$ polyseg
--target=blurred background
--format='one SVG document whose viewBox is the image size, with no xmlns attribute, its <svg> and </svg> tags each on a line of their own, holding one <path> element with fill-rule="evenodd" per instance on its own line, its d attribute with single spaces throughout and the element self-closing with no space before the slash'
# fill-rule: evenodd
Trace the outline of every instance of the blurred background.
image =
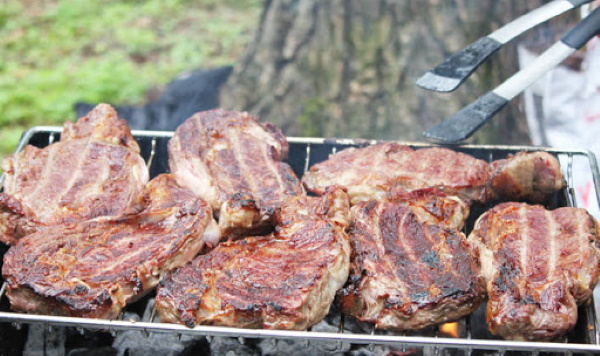
<svg viewBox="0 0 600 356">
<path fill-rule="evenodd" d="M 572 11 L 534 29 L 502 48 L 454 93 L 432 93 L 415 87 L 416 78 L 443 61 L 445 57 L 549 0 L 157 0 L 0 0 L 0 161 L 14 150 L 22 132 L 35 125 L 58 125 L 86 114 L 98 102 L 112 103 L 133 129 L 173 130 L 196 111 L 220 107 L 231 110 L 248 111 L 279 126 L 286 135 L 423 141 L 422 132 L 503 82 L 527 62 L 545 50 L 582 17 L 580 11 Z M 583 145 L 580 132 L 586 132 L 590 143 L 600 135 L 600 75 L 595 75 L 596 83 L 588 91 L 590 74 L 585 62 L 588 46 L 561 65 L 560 71 L 515 100 L 467 141 L 479 144 Z M 597 201 L 589 196 L 591 180 L 587 178 L 575 187 L 585 205 L 599 216 Z M 551 117 L 559 133 L 572 132 L 561 141 L 543 131 Z M 575 114 L 585 101 L 595 103 L 597 111 Z M 29 350 L 45 349 L 50 346 L 32 337 Z M 127 350 L 130 335 L 123 334 L 121 349 Z M 596 73 L 600 73 L 600 50 L 596 49 Z M 56 350 L 65 350 L 62 343 Z"/>
<path fill-rule="evenodd" d="M 75 119 L 74 105 L 78 102 L 138 105 L 154 100 L 171 80 L 181 74 L 201 67 L 210 68 L 234 64 L 241 55 L 257 27 L 262 4 L 260 0 L 186 0 L 112 1 L 50 0 L 1 0 L 0 5 L 0 151 L 2 155 L 13 151 L 22 131 L 33 125 L 61 125 L 63 121 Z"/>
<path fill-rule="evenodd" d="M 542 0 L 385 0 L 371 1 L 349 0 L 222 0 L 83 1 L 79 0 L 3 0 L 0 12 L 0 157 L 13 151 L 22 132 L 33 125 L 58 125 L 83 115 L 98 102 L 112 103 L 134 129 L 172 130 L 193 112 L 218 106 L 235 110 L 246 110 L 278 125 L 289 136 L 354 137 L 421 141 L 421 132 L 501 83 L 519 68 L 516 43 L 531 43 L 534 50 L 541 51 L 551 45 L 578 16 L 576 12 L 561 16 L 503 48 L 457 91 L 449 94 L 431 93 L 415 87 L 414 82 L 422 73 L 440 63 L 446 56 L 522 14 L 546 2 Z M 530 144 L 530 137 L 519 99 L 515 101 L 471 139 L 471 143 Z"/>
</svg>

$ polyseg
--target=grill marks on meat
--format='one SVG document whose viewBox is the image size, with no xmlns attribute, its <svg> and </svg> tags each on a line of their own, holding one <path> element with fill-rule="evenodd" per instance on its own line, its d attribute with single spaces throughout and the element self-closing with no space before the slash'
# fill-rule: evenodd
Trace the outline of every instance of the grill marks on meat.
<svg viewBox="0 0 600 356">
<path fill-rule="evenodd" d="M 434 148 L 423 150 L 414 150 L 407 146 L 394 143 L 386 143 L 362 148 L 350 148 L 333 155 L 326 161 L 313 165 L 303 177 L 303 183 L 308 190 L 320 194 L 327 185 L 338 184 L 347 187 L 353 203 L 358 201 L 374 199 L 383 199 L 390 187 L 400 187 L 408 191 L 425 188 L 443 187 L 447 194 L 459 194 L 469 199 L 480 200 L 485 199 L 485 187 L 488 177 L 486 169 L 487 164 L 470 156 L 441 148 Z"/>
<path fill-rule="evenodd" d="M 194 259 L 191 264 L 177 270 L 162 280 L 157 292 L 156 307 L 162 322 L 184 323 L 189 326 L 199 324 L 257 328 L 303 330 L 320 321 L 328 312 L 336 292 L 347 281 L 349 265 L 350 246 L 345 229 L 350 221 L 348 195 L 340 187 L 332 187 L 320 198 L 302 196 L 285 199 L 277 216 L 277 225 L 274 233 L 264 236 L 247 238 L 243 240 L 222 242 L 215 249 Z"/>
<path fill-rule="evenodd" d="M 399 187 L 409 191 L 427 188 L 439 188 L 449 195 L 455 195 L 470 201 L 486 202 L 491 200 L 522 199 L 534 201 L 547 199 L 547 195 L 563 188 L 564 183 L 558 162 L 554 156 L 544 152 L 524 153 L 490 164 L 469 155 L 438 147 L 413 150 L 409 147 L 395 143 L 384 143 L 362 148 L 350 148 L 333 155 L 326 161 L 313 165 L 302 179 L 303 183 L 307 190 L 319 194 L 329 185 L 336 184 L 347 187 L 352 202 L 374 199 L 383 199 L 390 188 Z"/>
<path fill-rule="evenodd" d="M 184 123 L 169 142 L 171 175 L 161 175 L 147 185 L 148 172 L 129 129 L 110 106 L 101 104 L 75 124 L 65 123 L 61 141 L 42 149 L 30 146 L 2 163 L 7 176 L 0 198 L 0 240 L 13 245 L 5 257 L 2 271 L 12 308 L 22 312 L 114 319 L 125 305 L 144 295 L 168 272 L 157 293 L 156 307 L 163 322 L 304 330 L 324 318 L 338 289 L 338 303 L 345 313 L 384 329 L 411 330 L 458 319 L 474 311 L 489 290 L 488 317 L 492 332 L 510 339 L 547 340 L 565 334 L 577 321 L 577 305 L 589 299 L 598 277 L 600 264 L 596 222 L 582 209 L 564 208 L 549 212 L 542 208 L 513 203 L 499 205 L 480 218 L 470 238 L 475 247 L 471 249 L 461 230 L 469 212 L 469 203 L 511 199 L 541 201 L 565 186 L 557 159 L 545 152 L 521 153 L 490 163 L 443 148 L 414 149 L 394 143 L 347 149 L 314 166 L 302 178 L 305 188 L 322 196 L 309 198 L 285 160 L 288 152 L 288 142 L 279 130 L 245 113 L 216 110 L 198 113 Z M 230 239 L 209 252 L 194 258 L 204 246 L 216 247 L 222 233 Z M 354 207 L 350 239 L 345 232 L 351 220 L 347 189 Z M 235 241 L 231 238 L 271 232 L 275 224 L 272 234 Z M 481 262 L 485 280 L 480 276 L 477 259 Z M 211 216 L 219 216 L 219 229 Z"/>
<path fill-rule="evenodd" d="M 164 174 L 151 181 L 142 195 L 140 213 L 115 217 L 105 217 L 79 222 L 51 226 L 23 238 L 5 254 L 2 273 L 7 285 L 7 294 L 12 308 L 21 312 L 97 318 L 115 318 L 126 304 L 133 302 L 155 286 L 163 274 L 190 261 L 206 243 L 216 244 L 220 237 L 209 205 L 188 190 L 178 186 L 173 176 Z"/>
<path fill-rule="evenodd" d="M 468 205 L 454 198 L 444 198 L 437 195 L 413 200 L 377 201 L 358 202 L 352 209 L 354 219 L 350 232 L 353 253 L 351 259 L 351 270 L 348 283 L 339 293 L 338 302 L 343 312 L 360 320 L 372 323 L 378 328 L 401 330 L 417 329 L 458 319 L 473 312 L 484 298 L 484 286 L 478 268 L 463 234 L 456 229 L 462 225 L 468 212 Z M 440 219 L 440 215 L 428 215 L 423 206 L 438 206 L 447 216 Z"/>
<path fill-rule="evenodd" d="M 34 231 L 41 226 L 84 220 L 101 216 L 116 216 L 128 210 L 135 201 L 149 179 L 146 165 L 139 153 L 139 147 L 133 138 L 124 120 L 119 120 L 114 109 L 107 104 L 100 104 L 85 117 L 80 118 L 76 124 L 65 123 L 61 140 L 42 149 L 27 145 L 23 151 L 4 160 L 2 167 L 6 175 L 3 193 L 0 193 L 0 241 L 13 245 L 19 238 Z"/>
<path fill-rule="evenodd" d="M 598 279 L 600 264 L 600 252 L 598 242 L 598 224 L 584 209 L 565 207 L 549 211 L 540 206 L 521 203 L 504 203 L 481 215 L 469 237 L 480 259 L 489 297 L 487 315 L 490 331 L 507 339 L 526 340 L 551 340 L 565 334 L 574 327 L 577 319 L 577 306 L 588 300 Z"/>
<path fill-rule="evenodd" d="M 289 165 L 283 162 L 288 152 L 288 143 L 282 133 L 272 125 L 259 123 L 256 118 L 246 113 L 218 110 L 197 113 L 178 128 L 169 143 L 170 169 L 182 185 L 187 187 L 209 202 L 219 217 L 219 223 L 225 234 L 232 235 L 238 230 L 245 234 L 267 232 L 264 226 L 269 225 L 275 211 L 285 198 L 304 194 L 303 187 Z"/>
</svg>

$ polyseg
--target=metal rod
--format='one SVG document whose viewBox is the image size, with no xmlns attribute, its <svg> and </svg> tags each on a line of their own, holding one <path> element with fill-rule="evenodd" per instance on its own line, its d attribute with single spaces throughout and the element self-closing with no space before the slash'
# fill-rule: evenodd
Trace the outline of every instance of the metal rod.
<svg viewBox="0 0 600 356">
<path fill-rule="evenodd" d="M 150 155 L 147 162 L 147 168 L 150 173 L 152 163 L 155 156 L 155 151 L 157 139 L 156 137 L 152 137 Z"/>
<path fill-rule="evenodd" d="M 469 316 L 465 318 L 465 322 L 466 336 L 467 339 L 471 339 L 472 338 L 472 334 L 471 327 L 472 323 L 471 320 L 472 316 L 469 315 Z"/>
<path fill-rule="evenodd" d="M 49 138 L 48 145 L 50 145 L 55 142 L 56 138 L 57 135 L 58 137 L 58 133 L 54 133 L 50 134 Z"/>
<path fill-rule="evenodd" d="M 338 333 L 344 333 L 345 316 L 346 315 L 342 314 L 340 316 L 340 321 L 338 329 Z"/>
<path fill-rule="evenodd" d="M 81 318 L 23 314 L 0 312 L 0 320 L 27 323 L 51 323 L 55 326 L 79 326 L 91 329 L 135 330 L 150 332 L 164 332 L 194 335 L 235 337 L 292 339 L 303 338 L 313 341 L 326 342 L 338 340 L 358 344 L 372 344 L 426 346 L 432 346 L 432 338 L 424 336 L 402 336 L 390 335 L 337 333 L 314 331 L 309 333 L 302 331 L 250 329 L 210 326 L 197 326 L 193 328 L 189 328 L 183 325 L 175 324 L 139 322 L 132 322 L 117 320 L 105 320 Z M 570 350 L 574 352 L 600 352 L 600 345 L 584 344 L 563 344 L 554 342 L 539 342 L 465 339 L 444 337 L 435 339 L 435 344 L 444 348 L 464 349 L 469 346 L 481 350 L 524 351 L 563 351 Z"/>
<path fill-rule="evenodd" d="M 306 173 L 308 170 L 310 166 L 310 161 L 311 145 L 309 144 L 307 144 L 306 149 L 306 153 L 304 166 L 303 173 Z"/>
<path fill-rule="evenodd" d="M 155 304 L 153 304 L 151 309 L 150 322 L 154 322 L 155 320 L 156 315 L 156 311 Z"/>
</svg>

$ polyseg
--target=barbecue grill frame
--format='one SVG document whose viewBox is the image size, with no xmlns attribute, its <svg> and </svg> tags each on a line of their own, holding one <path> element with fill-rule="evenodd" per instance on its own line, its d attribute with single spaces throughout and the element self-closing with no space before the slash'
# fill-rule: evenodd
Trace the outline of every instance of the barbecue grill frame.
<svg viewBox="0 0 600 356">
<path fill-rule="evenodd" d="M 111 320 L 26 314 L 0 310 L 0 323 L 9 323 L 18 328 L 23 324 L 42 324 L 48 327 L 74 327 L 80 330 L 101 330 L 113 332 L 125 330 L 137 330 L 144 333 L 153 332 L 175 333 L 179 335 L 200 335 L 209 338 L 216 336 L 243 338 L 269 338 L 303 340 L 307 342 L 328 342 L 335 345 L 348 344 L 375 344 L 399 347 L 434 347 L 438 349 L 460 349 L 469 354 L 474 351 L 492 350 L 497 352 L 514 351 L 524 351 L 536 354 L 540 352 L 593 353 L 600 352 L 600 339 L 593 298 L 589 305 L 579 308 L 585 310 L 589 343 L 529 342 L 471 338 L 470 329 L 466 338 L 434 337 L 424 336 L 382 335 L 373 330 L 369 333 L 351 333 L 341 327 L 338 332 L 272 330 L 209 326 L 198 326 L 191 328 L 177 324 L 162 323 L 152 318 L 151 322 L 118 320 Z M 595 197 L 600 203 L 600 177 L 595 156 L 588 150 L 568 150 L 540 147 L 524 146 L 456 145 L 449 147 L 463 152 L 484 154 L 488 161 L 499 158 L 494 156 L 521 151 L 546 151 L 566 160 L 566 167 L 562 166 L 568 186 L 565 190 L 565 198 L 568 206 L 577 206 L 573 189 L 573 161 L 582 158 L 588 161 L 594 184 Z M 311 149 L 329 147 L 331 154 L 339 147 L 368 145 L 380 142 L 372 140 L 308 138 L 287 137 L 291 147 L 290 158 L 305 147 L 305 158 L 302 170 L 306 172 L 311 162 Z M 132 132 L 137 141 L 151 139 L 150 151 L 145 153 L 148 166 L 152 175 L 152 166 L 157 158 L 156 144 L 159 139 L 168 139 L 174 133 L 169 131 L 149 131 L 133 130 Z M 36 126 L 23 133 L 15 152 L 20 152 L 37 134 L 49 134 L 48 145 L 56 140 L 62 131 L 62 127 L 48 126 Z M 410 142 L 402 142 L 415 147 L 432 147 L 436 145 Z M 0 286 L 0 302 L 5 296 L 5 282 Z M 0 178 L 0 186 L 4 179 L 4 173 Z"/>
</svg>

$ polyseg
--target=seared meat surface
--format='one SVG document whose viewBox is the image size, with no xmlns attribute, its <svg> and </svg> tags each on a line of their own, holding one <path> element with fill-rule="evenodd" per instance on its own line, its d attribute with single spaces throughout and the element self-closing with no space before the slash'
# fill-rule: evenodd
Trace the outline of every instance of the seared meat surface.
<svg viewBox="0 0 600 356">
<path fill-rule="evenodd" d="M 287 140 L 277 128 L 270 124 L 259 123 L 256 118 L 244 112 L 213 110 L 198 113 L 191 117 L 178 128 L 169 143 L 169 164 L 171 171 L 177 178 L 178 182 L 209 202 L 219 219 L 219 225 L 225 233 L 230 236 L 238 232 L 242 235 L 256 233 L 267 233 L 271 227 L 273 214 L 285 198 L 305 194 L 301 183 L 287 163 L 281 162 L 287 157 L 288 149 Z"/>
<path fill-rule="evenodd" d="M 303 183 L 307 190 L 319 194 L 329 185 L 336 184 L 347 187 L 352 203 L 365 200 L 384 198 L 391 187 L 399 187 L 409 191 L 427 188 L 439 188 L 449 195 L 456 195 L 469 201 L 486 202 L 492 200 L 506 200 L 521 199 L 535 201 L 547 199 L 548 194 L 562 189 L 564 182 L 558 161 L 552 155 L 543 152 L 525 153 L 489 164 L 469 155 L 438 147 L 417 149 L 395 143 L 384 143 L 367 147 L 346 149 L 333 155 L 326 161 L 313 165 L 302 179 Z"/>
<path fill-rule="evenodd" d="M 584 209 L 565 207 L 550 211 L 541 206 L 522 203 L 503 203 L 486 212 L 478 219 L 469 239 L 479 257 L 488 292 L 487 317 L 490 329 L 493 333 L 508 339 L 523 340 L 551 340 L 567 333 L 577 322 L 577 306 L 587 301 L 591 296 L 600 271 L 600 254 L 598 238 L 598 224 Z"/>
<path fill-rule="evenodd" d="M 352 248 L 350 276 L 347 284 L 338 294 L 338 302 L 343 312 L 362 321 L 373 323 L 379 329 L 412 330 L 459 319 L 473 312 L 484 298 L 485 294 L 483 280 L 480 276 L 478 267 L 464 236 L 459 230 L 467 217 L 469 209 L 466 203 L 454 197 L 446 197 L 441 194 L 421 194 L 404 195 L 403 199 L 359 202 L 351 208 L 354 218 L 350 230 Z"/>
<path fill-rule="evenodd" d="M 210 206 L 187 189 L 179 187 L 171 175 L 160 175 L 149 183 L 142 195 L 139 213 L 117 217 L 103 217 L 90 220 L 50 226 L 23 238 L 5 254 L 2 275 L 7 284 L 6 293 L 13 309 L 21 312 L 97 318 L 115 318 L 125 305 L 136 300 L 156 285 L 163 274 L 192 260 L 206 243 L 213 245 L 219 241 L 218 229 L 213 219 Z"/>
<path fill-rule="evenodd" d="M 553 193 L 559 191 L 565 186 L 565 182 L 560 167 L 558 160 L 553 156 L 545 152 L 520 152 L 505 159 L 493 161 L 490 165 L 491 173 L 490 186 L 492 194 L 496 199 L 506 201 L 513 200 L 535 202 L 543 202 Z"/>
<path fill-rule="evenodd" d="M 173 272 L 161 281 L 155 301 L 158 314 L 163 322 L 182 323 L 191 327 L 198 324 L 230 326 L 246 328 L 288 329 L 303 330 L 320 321 L 328 312 L 336 292 L 347 280 L 349 267 L 350 245 L 345 230 L 349 222 L 349 203 L 347 194 L 341 187 L 331 187 L 321 198 L 303 196 L 288 198 L 284 201 L 276 219 L 277 225 L 274 233 L 265 236 L 251 237 L 241 240 L 223 242 L 206 254 L 198 256 L 188 265 Z"/>
<path fill-rule="evenodd" d="M 61 140 L 42 149 L 32 146 L 26 146 L 23 151 L 6 158 L 1 167 L 5 173 L 4 190 L 0 195 L 0 241 L 14 245 L 19 238 L 35 231 L 41 226 L 89 219 L 101 216 L 115 216 L 127 211 L 137 198 L 149 179 L 146 165 L 139 153 L 139 148 L 124 120 L 119 120 L 115 110 L 107 104 L 99 104 L 96 108 L 73 124 L 65 123 Z"/>
</svg>

